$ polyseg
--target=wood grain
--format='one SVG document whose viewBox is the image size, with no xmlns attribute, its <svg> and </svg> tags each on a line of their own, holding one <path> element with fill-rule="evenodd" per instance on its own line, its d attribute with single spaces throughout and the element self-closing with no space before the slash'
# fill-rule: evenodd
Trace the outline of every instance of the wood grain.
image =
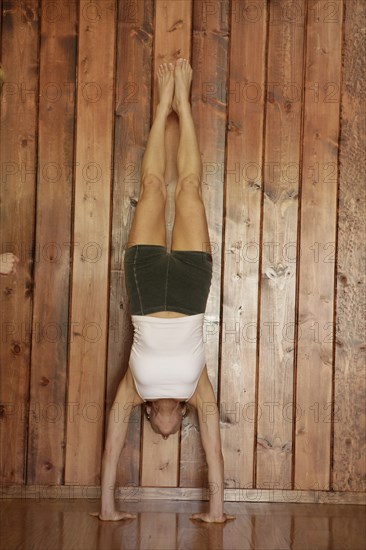
<svg viewBox="0 0 366 550">
<path fill-rule="evenodd" d="M 76 482 L 92 483 L 100 480 L 100 465 L 104 418 L 105 380 L 106 362 L 109 249 L 110 239 L 109 233 L 110 217 L 112 136 L 114 88 L 114 60 L 116 5 L 115 0 L 109 0 L 98 5 L 98 14 L 84 1 L 80 2 L 78 59 L 77 121 L 75 186 L 73 238 L 75 243 L 73 254 L 71 312 L 70 317 L 68 390 L 67 403 L 68 407 L 65 476 L 65 483 Z"/>
<path fill-rule="evenodd" d="M 2 88 L 0 142 L 2 176 L 0 190 L 1 253 L 12 252 L 19 258 L 17 273 L 0 277 L 1 312 L 0 387 L 1 418 L 0 427 L 0 480 L 22 484 L 25 480 L 25 457 L 27 453 L 30 358 L 35 256 L 35 226 L 34 217 L 36 193 L 37 164 L 38 76 L 38 59 L 39 17 L 37 0 L 30 0 L 26 5 L 2 4 L 2 64 L 5 81 Z"/>
<path fill-rule="evenodd" d="M 96 502 L 86 498 L 78 501 L 58 500 L 34 502 L 27 500 L 9 500 L 1 503 L 1 514 L 6 527 L 1 534 L 2 547 L 11 550 L 27 547 L 54 549 L 58 550 L 61 544 L 64 548 L 116 548 L 121 547 L 129 549 L 150 550 L 164 550 L 187 549 L 194 550 L 211 549 L 248 550 L 255 548 L 268 550 L 292 548 L 298 550 L 309 548 L 324 550 L 331 548 L 349 548 L 353 550 L 364 550 L 364 509 L 358 506 L 288 503 L 248 503 L 232 502 L 225 505 L 227 513 L 235 515 L 236 519 L 225 524 L 208 524 L 189 520 L 191 514 L 207 510 L 207 503 L 193 502 L 159 501 L 131 502 L 120 504 L 120 508 L 136 514 L 136 519 L 113 523 L 99 521 L 88 513 L 96 511 Z"/>
<path fill-rule="evenodd" d="M 204 0 L 193 2 L 193 34 L 192 57 L 193 78 L 192 87 L 192 109 L 203 165 L 202 195 L 205 206 L 213 258 L 213 274 L 210 293 L 206 308 L 204 326 L 204 341 L 207 366 L 211 383 L 217 397 L 219 370 L 219 330 L 220 308 L 222 241 L 222 229 L 224 190 L 225 140 L 226 126 L 226 93 L 225 80 L 227 72 L 229 31 L 228 26 L 229 8 L 228 1 L 222 4 L 222 13 L 217 9 L 212 11 Z M 196 410 L 192 408 L 191 412 L 183 422 L 181 437 L 180 462 L 180 487 L 191 487 L 207 484 L 207 466 L 204 451 L 202 447 Z"/>
<path fill-rule="evenodd" d="M 225 222 L 223 248 L 224 252 L 223 281 L 223 298 L 220 329 L 221 334 L 220 406 L 221 412 L 221 431 L 225 464 L 225 486 L 232 488 L 253 487 L 255 406 L 256 396 L 256 322 L 258 310 L 258 260 L 260 233 L 264 103 L 266 24 L 266 2 L 258 2 L 260 13 L 253 22 L 244 17 L 239 17 L 233 10 L 231 17 L 230 72 L 228 84 L 228 122 L 225 197 Z M 243 10 L 250 8 L 250 4 L 244 1 Z"/>
<path fill-rule="evenodd" d="M 339 170 L 339 204 L 337 270 L 337 310 L 335 368 L 334 452 L 332 490 L 364 491 L 366 487 L 365 469 L 366 435 L 365 400 L 366 392 L 365 369 L 365 355 L 366 313 L 365 294 L 366 253 L 365 249 L 366 191 L 365 183 L 366 163 L 365 154 L 366 146 L 365 109 L 363 88 L 366 76 L 366 67 L 364 61 L 366 57 L 366 44 L 362 29 L 366 18 L 366 3 L 360 0 L 353 0 L 345 2 L 345 18 L 341 112 L 341 124 Z"/>
<path fill-rule="evenodd" d="M 70 12 L 61 11 L 57 19 L 50 14 L 42 19 L 42 36 L 40 54 L 40 88 L 38 129 L 38 169 L 36 219 L 36 228 L 38 260 L 35 264 L 34 279 L 35 283 L 32 328 L 32 340 L 30 397 L 30 410 L 36 413 L 29 416 L 29 435 L 27 461 L 27 483 L 62 483 L 64 470 L 65 411 L 67 369 L 70 261 L 71 251 L 71 220 L 73 176 L 73 159 L 76 75 L 77 19 L 76 5 L 70 5 Z"/>
<path fill-rule="evenodd" d="M 203 191 L 213 252 L 213 281 L 205 317 L 205 348 L 209 374 L 219 403 L 225 468 L 225 500 L 251 503 L 282 502 L 365 504 L 365 274 L 365 135 L 363 82 L 365 78 L 365 4 L 362 0 L 232 1 L 138 0 L 62 3 L 2 1 L 0 32 L 2 77 L 0 142 L 1 162 L 0 211 L 2 252 L 14 252 L 20 259 L 16 275 L 0 276 L 1 339 L 0 362 L 0 472 L 3 498 L 47 498 L 57 485 L 59 499 L 94 497 L 99 505 L 101 457 L 107 418 L 119 382 L 127 368 L 133 334 L 123 272 L 123 254 L 140 189 L 140 167 L 157 102 L 156 73 L 159 63 L 187 56 L 193 65 L 192 108 L 204 165 Z M 179 433 L 166 441 L 155 434 L 137 408 L 117 467 L 117 500 L 208 500 L 207 469 L 196 416 L 191 412 Z M 337 535 L 343 548 L 352 528 L 345 522 L 344 531 L 321 519 L 317 538 L 311 529 L 305 538 L 303 518 L 282 518 L 276 526 L 265 517 L 256 519 L 258 530 L 240 532 L 239 540 L 264 547 L 272 541 L 285 548 L 289 530 L 294 547 L 332 545 Z M 166 126 L 167 243 L 170 248 L 177 174 L 178 119 L 173 113 Z M 229 544 L 225 532 L 204 540 L 212 547 Z M 22 537 L 31 542 L 33 524 L 24 522 Z M 127 533 L 138 546 L 140 533 L 133 528 Z M 174 530 L 186 529 L 185 518 L 177 518 Z M 190 548 L 203 541 L 188 538 Z M 58 166 L 62 177 L 53 181 Z M 165 543 L 157 533 L 155 543 Z M 151 516 L 140 521 L 150 525 Z"/>
<path fill-rule="evenodd" d="M 263 192 L 263 219 L 261 255 L 259 364 L 258 373 L 258 404 L 256 482 L 256 487 L 291 487 L 293 374 L 295 337 L 295 305 L 298 192 L 299 184 L 301 137 L 303 55 L 305 12 L 292 20 L 285 17 L 281 3 L 271 3 L 269 17 L 268 50 L 266 84 L 266 113 Z"/>
<path fill-rule="evenodd" d="M 295 442 L 294 487 L 303 490 L 315 488 L 328 489 L 330 477 L 331 416 L 332 384 L 332 345 L 334 324 L 334 291 L 337 191 L 337 159 L 338 153 L 341 62 L 342 2 L 334 3 L 338 10 L 333 22 L 327 22 L 327 4 L 322 1 L 312 1 L 309 5 L 306 45 L 304 113 L 304 135 L 303 139 L 300 234 L 301 256 L 299 260 L 299 274 L 296 397 L 297 415 Z"/>
</svg>

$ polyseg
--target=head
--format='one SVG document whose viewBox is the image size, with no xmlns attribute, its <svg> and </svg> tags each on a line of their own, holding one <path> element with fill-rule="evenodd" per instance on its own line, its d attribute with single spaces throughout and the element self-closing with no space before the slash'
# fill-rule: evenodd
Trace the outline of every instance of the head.
<svg viewBox="0 0 366 550">
<path fill-rule="evenodd" d="M 178 401 L 174 399 L 160 399 L 153 401 L 147 401 L 145 404 L 145 412 L 148 419 L 154 432 L 160 434 L 165 440 L 172 434 L 176 433 L 180 428 L 182 420 L 187 415 L 187 404 L 184 402 Z"/>
</svg>

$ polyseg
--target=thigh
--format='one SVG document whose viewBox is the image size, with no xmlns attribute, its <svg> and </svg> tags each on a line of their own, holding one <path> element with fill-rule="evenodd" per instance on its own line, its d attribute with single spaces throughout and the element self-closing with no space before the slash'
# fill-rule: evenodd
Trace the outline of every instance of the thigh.
<svg viewBox="0 0 366 550">
<path fill-rule="evenodd" d="M 173 228 L 171 250 L 183 250 L 202 251 L 211 253 L 210 241 L 207 221 L 204 203 L 198 190 L 190 188 L 181 191 L 177 194 L 175 202 L 175 219 Z"/>
<path fill-rule="evenodd" d="M 130 230 L 128 239 L 127 248 L 137 244 L 153 244 L 166 246 L 166 236 L 165 213 L 166 195 L 158 189 L 144 189 L 142 188 Z"/>
</svg>

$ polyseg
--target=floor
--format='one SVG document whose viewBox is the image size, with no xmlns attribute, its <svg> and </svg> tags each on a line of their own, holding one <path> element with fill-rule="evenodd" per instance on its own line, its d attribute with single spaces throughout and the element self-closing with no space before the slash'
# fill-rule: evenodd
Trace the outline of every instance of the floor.
<svg viewBox="0 0 366 550">
<path fill-rule="evenodd" d="M 39 499 L 2 499 L 0 506 L 0 550 L 9 550 L 173 550 L 177 549 L 192 550 L 283 550 L 287 549 L 306 550 L 366 550 L 366 509 L 362 506 L 326 504 L 241 503 L 225 502 L 225 512 L 235 515 L 236 519 L 225 524 L 194 523 L 188 516 L 192 513 L 206 510 L 207 502 L 154 500 L 139 502 L 119 502 L 118 509 L 137 512 L 138 518 L 116 522 L 103 522 L 89 515 L 89 511 L 99 511 L 99 500 L 87 499 Z"/>
</svg>

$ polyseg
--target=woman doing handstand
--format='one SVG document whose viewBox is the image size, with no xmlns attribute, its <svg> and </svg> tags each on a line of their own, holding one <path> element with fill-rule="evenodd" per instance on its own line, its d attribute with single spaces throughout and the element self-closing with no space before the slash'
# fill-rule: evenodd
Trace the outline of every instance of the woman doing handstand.
<svg viewBox="0 0 366 550">
<path fill-rule="evenodd" d="M 189 96 L 193 70 L 187 60 L 181 58 L 174 64 L 161 64 L 157 72 L 159 100 L 142 162 L 140 194 L 129 236 L 124 259 L 126 286 L 134 329 L 134 338 L 127 372 L 120 382 L 108 421 L 108 427 L 102 462 L 102 494 L 101 513 L 92 513 L 103 520 L 117 520 L 137 516 L 115 509 L 114 492 L 118 459 L 124 444 L 128 426 L 126 415 L 116 421 L 112 410 L 123 411 L 127 403 L 129 412 L 142 403 L 152 428 L 165 439 L 180 429 L 182 420 L 187 412 L 187 403 L 197 409 L 201 438 L 208 466 L 208 478 L 211 489 L 208 513 L 194 514 L 191 518 L 209 522 L 223 522 L 234 517 L 223 513 L 223 458 L 221 446 L 218 410 L 213 389 L 208 376 L 203 343 L 203 320 L 212 277 L 212 257 L 206 216 L 201 189 L 202 163 L 190 107 Z M 172 235 L 171 253 L 167 253 L 165 220 L 166 186 L 164 181 L 165 169 L 165 129 L 167 119 L 173 108 L 179 118 L 179 144 L 177 156 L 178 180 L 175 192 L 175 217 Z"/>
</svg>

